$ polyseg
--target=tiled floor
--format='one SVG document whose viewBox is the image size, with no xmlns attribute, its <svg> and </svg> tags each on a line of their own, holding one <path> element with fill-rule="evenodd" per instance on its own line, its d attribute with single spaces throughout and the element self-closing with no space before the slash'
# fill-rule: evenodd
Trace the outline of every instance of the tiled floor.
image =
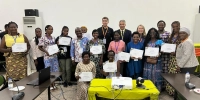
<svg viewBox="0 0 200 100">
<path fill-rule="evenodd" d="M 58 87 L 57 85 L 58 89 L 56 90 L 52 90 L 51 92 L 52 96 L 51 94 L 52 100 L 75 100 L 76 94 L 76 85 L 70 86 L 66 88 L 61 85 L 61 87 L 63 90 L 64 97 L 67 99 L 63 99 L 62 92 L 59 85 Z M 160 97 L 159 95 L 159 100 L 172 100 L 174 99 L 170 96 L 168 96 L 166 92 L 161 92 Z M 38 100 L 47 100 L 48 95 L 47 94 L 47 90 L 45 91 L 37 98 L 35 99 Z"/>
</svg>

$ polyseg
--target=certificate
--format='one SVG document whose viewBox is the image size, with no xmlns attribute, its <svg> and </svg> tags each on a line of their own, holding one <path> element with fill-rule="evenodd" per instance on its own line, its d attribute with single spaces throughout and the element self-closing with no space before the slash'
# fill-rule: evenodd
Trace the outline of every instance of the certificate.
<svg viewBox="0 0 200 100">
<path fill-rule="evenodd" d="M 124 61 L 129 62 L 130 58 L 130 54 L 129 53 L 121 52 L 119 53 L 118 54 L 118 60 L 126 60 Z"/>
<path fill-rule="evenodd" d="M 140 58 L 142 59 L 143 55 L 143 52 L 145 51 L 141 50 L 132 48 L 131 47 L 130 54 L 131 57 Z"/>
<path fill-rule="evenodd" d="M 12 47 L 12 52 L 26 52 L 27 50 L 27 43 L 14 43 Z"/>
<path fill-rule="evenodd" d="M 58 48 L 57 44 L 52 45 L 48 46 L 47 52 L 48 50 L 49 55 L 52 55 L 58 52 L 59 52 L 59 48 Z"/>
<path fill-rule="evenodd" d="M 90 51 L 92 54 L 102 54 L 102 45 L 97 45 L 99 46 L 91 46 Z"/>
<path fill-rule="evenodd" d="M 103 65 L 103 70 L 106 72 L 117 72 L 117 63 L 115 62 L 108 62 Z"/>
<path fill-rule="evenodd" d="M 168 53 L 175 52 L 176 46 L 176 44 L 172 44 L 166 43 L 161 46 L 161 51 L 164 52 Z"/>
<path fill-rule="evenodd" d="M 151 47 L 146 47 L 145 50 L 145 56 L 155 57 L 159 55 L 159 48 Z"/>
<path fill-rule="evenodd" d="M 91 81 L 93 78 L 92 72 L 81 72 L 79 76 L 80 76 L 79 82 L 80 81 Z"/>
<path fill-rule="evenodd" d="M 71 38 L 67 37 L 59 37 L 59 45 L 68 45 L 69 46 L 71 42 Z"/>
</svg>

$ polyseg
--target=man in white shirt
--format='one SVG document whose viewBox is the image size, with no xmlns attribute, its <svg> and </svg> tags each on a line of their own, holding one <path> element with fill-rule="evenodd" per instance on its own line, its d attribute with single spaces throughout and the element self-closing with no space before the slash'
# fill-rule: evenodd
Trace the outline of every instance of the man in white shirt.
<svg viewBox="0 0 200 100">
<path fill-rule="evenodd" d="M 87 27 L 83 26 L 81 28 L 83 36 L 83 37 L 87 37 L 90 41 L 93 37 L 92 34 L 88 33 L 87 32 Z"/>
</svg>

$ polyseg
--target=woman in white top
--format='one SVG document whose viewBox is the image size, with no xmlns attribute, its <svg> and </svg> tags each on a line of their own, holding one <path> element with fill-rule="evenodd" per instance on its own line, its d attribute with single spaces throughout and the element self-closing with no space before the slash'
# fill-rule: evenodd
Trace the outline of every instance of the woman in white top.
<svg viewBox="0 0 200 100">
<path fill-rule="evenodd" d="M 116 68 L 117 66 L 117 72 L 109 72 L 109 73 L 104 71 L 102 68 L 101 73 L 106 76 L 106 78 L 118 77 L 121 76 L 120 73 L 120 61 L 115 61 L 114 57 L 115 59 L 115 52 L 113 50 L 109 50 L 111 51 L 108 51 L 108 61 L 104 62 L 106 63 L 111 62 L 116 62 L 117 64 Z"/>
<path fill-rule="evenodd" d="M 44 57 L 43 59 L 44 54 L 40 49 L 39 51 L 38 45 L 40 37 L 41 39 L 42 34 L 42 30 L 40 28 L 36 28 L 35 31 L 35 36 L 36 34 L 35 38 L 31 41 L 32 59 L 33 57 L 34 61 L 37 71 L 41 71 L 39 70 L 44 69 L 45 65 L 44 64 Z"/>
</svg>

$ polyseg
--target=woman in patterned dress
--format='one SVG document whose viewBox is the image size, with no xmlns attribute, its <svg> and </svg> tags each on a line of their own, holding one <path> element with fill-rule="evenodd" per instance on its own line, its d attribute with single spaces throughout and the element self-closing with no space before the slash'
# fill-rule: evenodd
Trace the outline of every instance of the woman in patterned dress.
<svg viewBox="0 0 200 100">
<path fill-rule="evenodd" d="M 180 28 L 180 23 L 178 21 L 174 21 L 171 26 L 173 30 L 171 35 L 169 39 L 169 43 L 176 44 L 177 46 L 180 42 L 178 37 Z M 177 70 L 178 65 L 177 67 L 177 65 L 175 53 L 171 53 L 170 56 L 169 65 L 168 69 L 168 73 L 175 74 L 180 72 L 178 71 Z M 166 86 L 166 90 L 168 94 L 173 96 L 174 94 L 174 88 L 169 85 L 169 83 L 167 83 Z"/>
<path fill-rule="evenodd" d="M 51 25 L 47 25 L 45 28 L 46 34 L 45 32 L 45 36 L 44 36 L 39 40 L 39 44 L 38 45 L 40 50 L 44 52 L 45 53 L 44 56 L 44 60 L 45 68 L 50 67 L 50 71 L 53 72 L 59 72 L 59 66 L 58 61 L 57 54 L 49 55 L 48 51 L 48 47 L 52 45 L 53 45 L 57 44 L 55 42 L 55 37 L 51 36 L 51 35 L 53 32 L 53 27 Z M 57 87 L 54 87 L 54 84 L 52 84 L 52 87 L 55 88 Z"/>
<path fill-rule="evenodd" d="M 85 50 L 82 54 L 82 58 L 83 60 L 77 64 L 75 72 L 75 76 L 78 81 L 81 77 L 79 76 L 81 73 L 82 72 L 92 72 L 93 76 L 93 78 L 95 78 L 96 72 L 96 68 L 94 62 L 90 61 L 90 53 L 86 51 Z M 87 92 L 90 82 L 78 82 L 77 85 L 77 95 L 76 100 L 87 100 Z"/>
<path fill-rule="evenodd" d="M 18 25 L 14 22 L 9 22 L 8 25 L 9 30 L 10 34 L 7 34 L 2 38 L 0 47 L 0 51 L 3 52 L 6 59 L 6 63 L 7 71 L 6 76 L 7 80 L 9 78 L 7 73 L 9 73 L 10 78 L 13 78 L 13 80 L 18 80 L 22 79 L 27 76 L 27 64 L 28 64 L 27 60 L 27 56 L 29 49 L 30 51 L 30 46 L 29 42 L 27 38 L 24 34 L 21 34 L 17 32 Z M 12 47 L 14 43 L 26 43 L 27 45 L 27 51 L 21 52 L 12 52 Z"/>
<path fill-rule="evenodd" d="M 86 46 L 87 51 L 90 51 L 90 49 L 92 46 L 96 46 L 101 45 L 102 47 L 102 52 L 103 50 L 102 54 L 98 54 L 96 55 L 91 53 L 90 60 L 94 62 L 96 67 L 96 76 L 94 77 L 99 78 L 103 78 L 103 76 L 100 71 L 102 69 L 103 59 L 103 53 L 105 53 L 105 45 L 104 45 L 102 40 L 98 39 L 99 34 L 97 30 L 96 29 L 92 31 L 92 33 L 93 39 L 91 40 L 87 43 L 87 48 Z"/>
<path fill-rule="evenodd" d="M 153 57 L 145 57 L 144 71 L 143 76 L 146 79 L 150 79 L 155 85 L 158 89 L 160 91 L 161 91 L 162 85 L 163 80 L 161 75 L 162 71 L 161 60 L 159 56 L 160 56 L 160 52 L 158 57 L 154 57 L 157 58 L 157 63 L 154 64 L 150 62 L 146 62 L 149 61 L 146 59 L 155 58 Z M 144 42 L 144 47 L 160 47 L 162 45 L 163 41 L 161 40 L 159 40 L 159 35 L 158 31 L 154 28 L 152 28 L 149 30 Z"/>
<path fill-rule="evenodd" d="M 157 24 L 159 35 L 160 33 L 160 38 L 161 38 L 163 42 L 168 43 L 169 38 L 170 36 L 170 32 L 164 30 L 164 29 L 166 25 L 166 23 L 162 20 L 160 20 Z M 168 71 L 168 66 L 170 55 L 167 53 L 162 53 L 161 56 L 162 63 L 163 73 L 167 73 Z"/>
</svg>

